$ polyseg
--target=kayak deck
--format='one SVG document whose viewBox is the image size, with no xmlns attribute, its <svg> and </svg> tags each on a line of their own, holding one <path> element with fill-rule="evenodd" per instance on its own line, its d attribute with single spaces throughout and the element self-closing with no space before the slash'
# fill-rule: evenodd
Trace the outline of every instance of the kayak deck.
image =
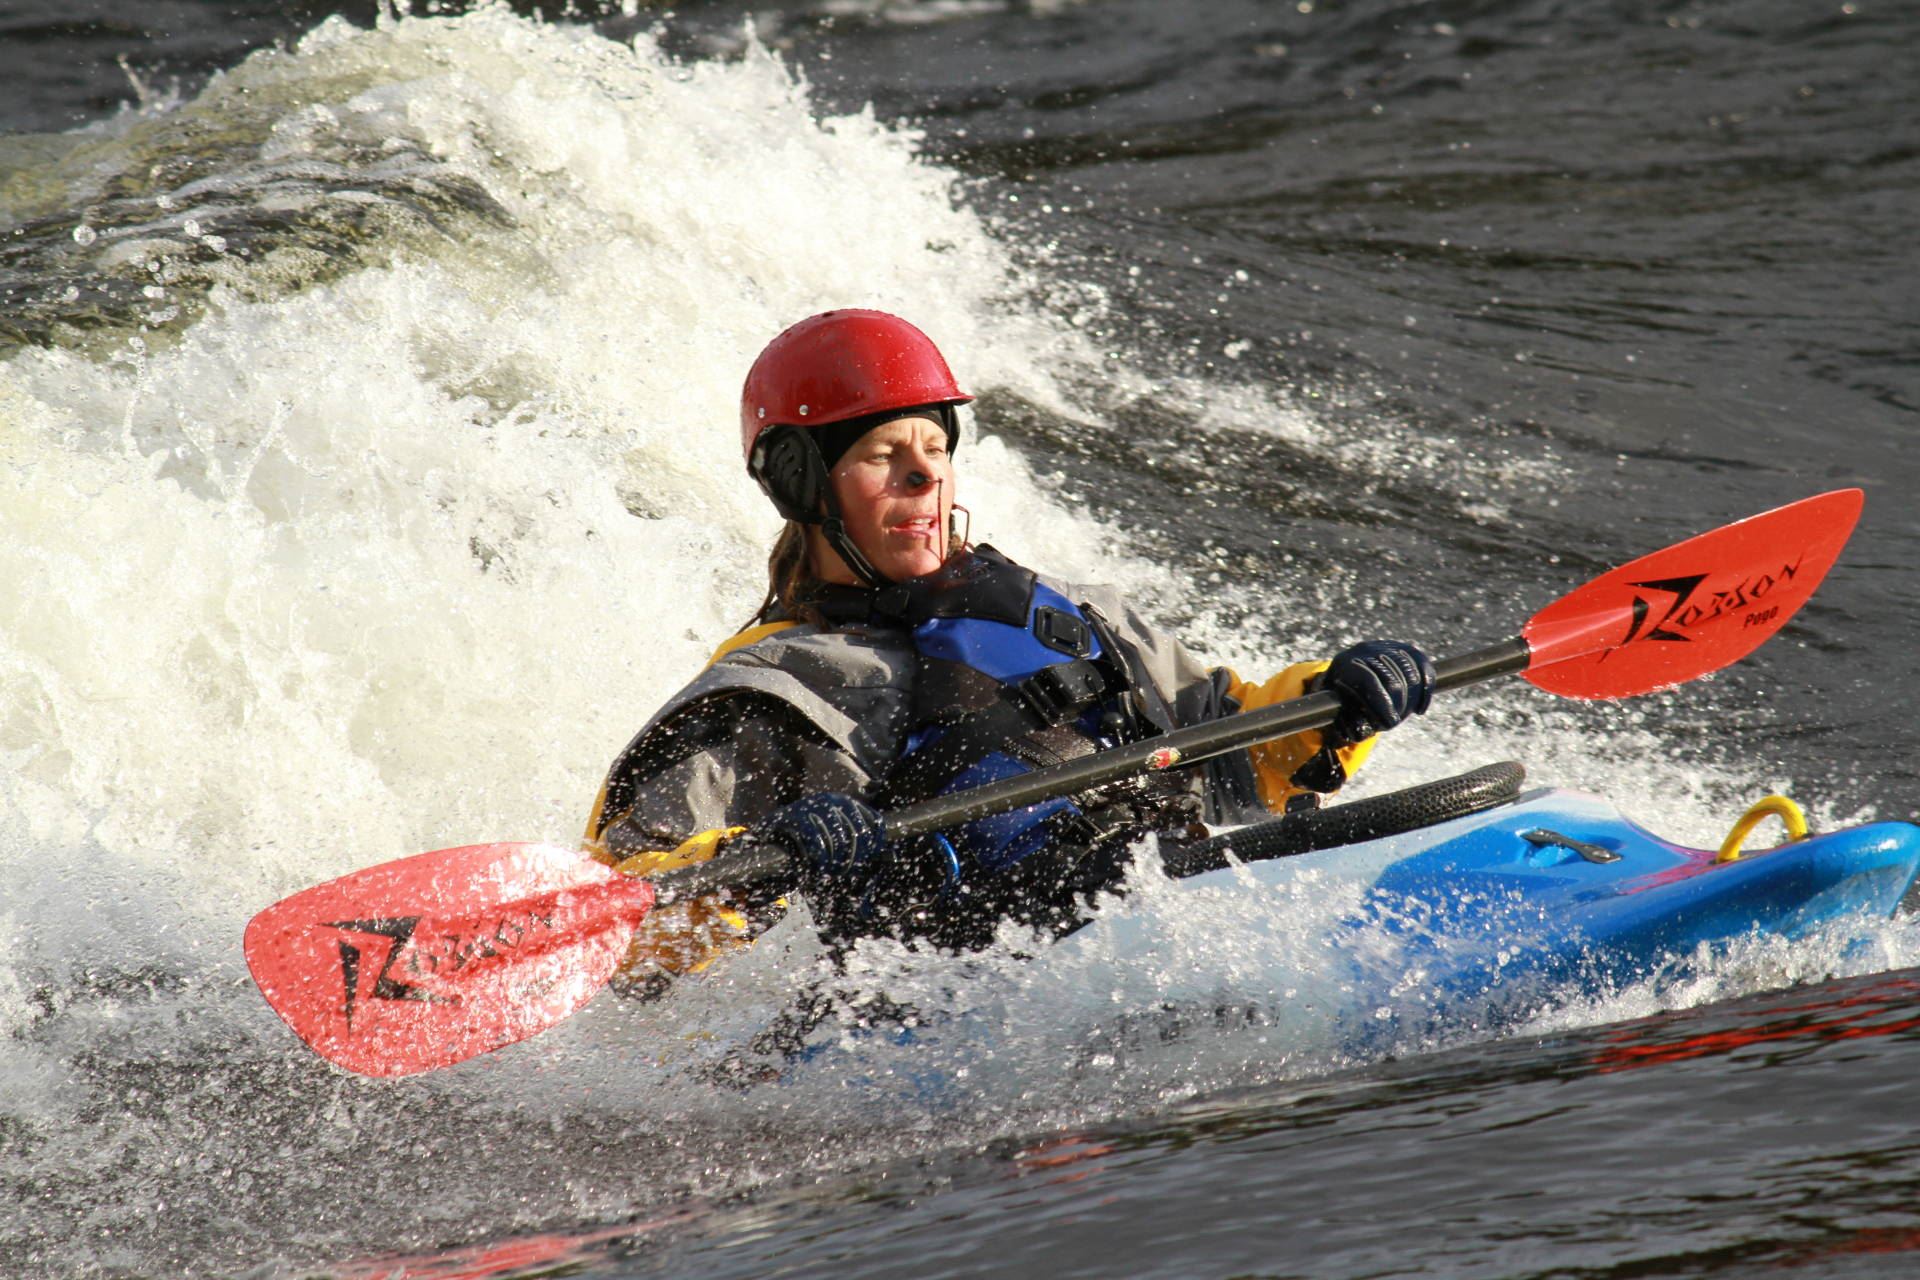
<svg viewBox="0 0 1920 1280">
<path fill-rule="evenodd" d="M 1717 853 L 1674 844 L 1643 829 L 1601 798 L 1544 788 L 1526 793 L 1512 803 L 1393 837 L 1330 850 L 1298 860 L 1374 875 L 1361 910 L 1343 922 L 1348 928 L 1383 932 L 1396 940 L 1403 961 L 1428 967 L 1428 982 L 1437 992 L 1467 995 L 1528 975 L 1548 979 L 1622 980 L 1697 947 L 1760 932 L 1796 938 L 1847 917 L 1884 918 L 1894 913 L 1920 870 L 1920 827 L 1902 821 L 1850 827 L 1717 862 Z M 1267 882 L 1295 873 L 1282 862 L 1254 862 L 1239 872 Z M 1217 872 L 1194 879 L 1196 885 L 1234 872 Z"/>
</svg>

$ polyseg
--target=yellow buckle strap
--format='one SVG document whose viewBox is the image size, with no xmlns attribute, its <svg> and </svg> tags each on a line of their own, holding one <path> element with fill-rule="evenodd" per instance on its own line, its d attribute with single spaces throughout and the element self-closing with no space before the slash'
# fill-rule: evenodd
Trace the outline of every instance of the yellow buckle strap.
<svg viewBox="0 0 1920 1280">
<path fill-rule="evenodd" d="M 1759 823 L 1769 816 L 1778 816 L 1785 825 L 1790 842 L 1807 839 L 1809 827 L 1802 810 L 1795 802 L 1785 796 L 1774 794 L 1765 797 L 1751 806 L 1735 824 L 1721 845 L 1715 860 L 1716 864 L 1734 861 L 1739 857 L 1746 838 Z"/>
<path fill-rule="evenodd" d="M 673 850 L 648 850 L 635 853 L 614 865 L 616 872 L 632 877 L 646 877 L 707 861 L 714 857 L 724 842 L 744 832 L 746 827 L 735 826 L 705 831 L 687 840 Z"/>
</svg>

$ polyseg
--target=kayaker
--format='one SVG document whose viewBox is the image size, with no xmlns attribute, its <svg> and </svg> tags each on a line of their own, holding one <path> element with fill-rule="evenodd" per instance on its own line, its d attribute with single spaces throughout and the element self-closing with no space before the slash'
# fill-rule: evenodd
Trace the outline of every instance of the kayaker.
<svg viewBox="0 0 1920 1280">
<path fill-rule="evenodd" d="M 1373 735 L 1427 709 L 1436 673 L 1426 653 L 1404 641 L 1368 640 L 1323 661 L 1297 663 L 1258 685 L 1198 660 L 1109 590 L 1074 586 L 1035 574 L 987 546 L 970 546 L 956 523 L 954 452 L 962 434 L 957 408 L 969 402 L 934 343 L 905 319 L 852 308 L 811 316 L 779 334 L 755 360 L 742 391 L 740 432 L 748 470 L 787 521 L 770 554 L 768 594 L 748 627 L 722 645 L 704 672 L 667 702 L 614 761 L 588 824 L 588 847 L 626 872 L 643 875 L 705 859 L 737 840 L 773 841 L 793 855 L 794 881 L 738 902 L 696 904 L 655 925 L 658 938 L 701 932 L 704 941 L 654 958 L 668 972 L 699 962 L 717 931 L 751 935 L 780 889 L 799 888 L 824 934 L 835 939 L 886 933 L 958 948 L 984 945 L 1005 918 L 1062 931 L 1083 917 L 1089 897 L 1121 880 L 1132 848 L 1148 833 L 1170 842 L 1196 838 L 1208 823 L 1237 823 L 1313 804 L 1343 783 L 1371 749 Z M 879 811 L 1168 730 L 1289 699 L 1321 686 L 1346 704 L 1335 724 L 1178 770 L 969 824 L 938 837 L 888 844 Z"/>
</svg>

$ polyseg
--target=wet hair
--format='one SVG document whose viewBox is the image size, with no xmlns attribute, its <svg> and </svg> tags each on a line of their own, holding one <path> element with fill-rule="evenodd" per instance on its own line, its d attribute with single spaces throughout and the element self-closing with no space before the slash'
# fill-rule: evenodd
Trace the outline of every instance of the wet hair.
<svg viewBox="0 0 1920 1280">
<path fill-rule="evenodd" d="M 767 594 L 747 625 L 751 626 L 780 618 L 795 617 L 804 588 L 817 581 L 811 572 L 804 524 L 790 520 L 785 522 L 771 549 L 768 560 L 769 584 Z"/>
</svg>

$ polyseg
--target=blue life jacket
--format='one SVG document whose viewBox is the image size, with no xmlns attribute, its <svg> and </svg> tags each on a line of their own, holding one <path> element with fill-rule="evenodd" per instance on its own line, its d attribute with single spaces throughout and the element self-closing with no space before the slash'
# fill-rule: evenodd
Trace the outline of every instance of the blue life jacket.
<svg viewBox="0 0 1920 1280">
<path fill-rule="evenodd" d="M 1118 689 L 1112 687 L 1114 670 L 1092 622 L 1070 599 L 1036 580 L 1023 624 L 976 616 L 933 617 L 911 629 L 922 662 L 919 707 L 949 696 L 954 674 L 933 664 L 950 664 L 996 681 L 1003 701 L 974 725 L 974 735 L 1004 736 L 1004 743 L 972 742 L 955 749 L 966 720 L 924 719 L 909 735 L 895 775 L 948 746 L 948 775 L 935 794 L 971 789 L 1053 762 L 1034 759 L 1040 741 L 1020 742 L 1043 730 L 1062 727 L 1086 744 L 1079 752 L 1060 752 L 1062 734 L 1051 734 L 1052 746 L 1062 759 L 1119 743 L 1122 720 L 1112 717 Z M 976 871 L 1001 872 L 1035 853 L 1062 833 L 1066 818 L 1082 816 L 1080 808 L 1070 799 L 1058 798 L 971 822 L 953 833 L 947 844 L 955 882 Z"/>
<path fill-rule="evenodd" d="M 1056 764 L 1170 727 L 1169 711 L 1105 620 L 984 546 L 932 576 L 880 592 L 875 605 L 907 626 L 918 656 L 912 728 L 903 751 L 876 789 L 875 804 L 888 809 Z M 947 892 L 993 895 L 996 885 L 1044 881 L 1072 871 L 1066 865 L 1120 832 L 1132 839 L 1147 825 L 1141 802 L 1157 789 L 1160 808 L 1178 791 L 1183 819 L 1191 816 L 1192 791 L 1147 784 L 1087 797 L 1059 798 L 971 822 L 932 841 L 931 855 L 947 867 Z"/>
</svg>

